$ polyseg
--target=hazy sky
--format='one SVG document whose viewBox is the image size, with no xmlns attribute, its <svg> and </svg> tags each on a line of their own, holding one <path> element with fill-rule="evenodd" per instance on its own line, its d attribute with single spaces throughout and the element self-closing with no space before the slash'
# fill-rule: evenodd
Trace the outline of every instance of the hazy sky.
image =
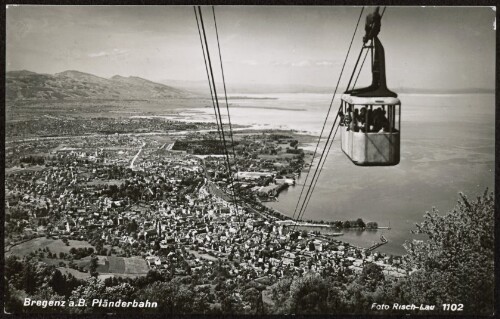
<svg viewBox="0 0 500 319">
<path fill-rule="evenodd" d="M 51 74 L 71 69 L 108 77 L 118 74 L 126 76 L 133 75 L 157 81 L 166 79 L 206 81 L 206 75 L 192 6 L 7 6 L 7 70 L 28 70 Z M 335 86 L 361 7 L 288 7 L 221 6 L 215 7 L 227 84 L 236 83 L 301 84 L 321 86 Z M 456 89 L 475 87 L 494 88 L 495 70 L 495 11 L 489 7 L 388 7 L 382 21 L 382 30 L 379 37 L 386 49 L 387 76 L 389 87 Z M 218 62 L 211 7 L 203 7 L 203 15 L 208 34 L 212 59 Z M 364 16 L 374 8 L 365 8 L 347 70 L 351 70 L 360 48 L 364 31 Z"/>
</svg>

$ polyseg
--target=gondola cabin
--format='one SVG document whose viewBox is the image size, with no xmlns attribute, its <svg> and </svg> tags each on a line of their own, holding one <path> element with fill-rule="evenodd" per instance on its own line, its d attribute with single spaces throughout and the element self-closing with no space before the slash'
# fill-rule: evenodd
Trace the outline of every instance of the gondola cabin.
<svg viewBox="0 0 500 319">
<path fill-rule="evenodd" d="M 342 150 L 351 160 L 354 164 L 362 166 L 389 166 L 396 165 L 400 162 L 401 103 L 396 94 L 387 88 L 385 69 L 385 55 L 384 48 L 378 37 L 380 30 L 380 23 L 381 17 L 378 6 L 374 13 L 367 16 L 365 29 L 366 33 L 363 39 L 363 46 L 349 83 L 348 88 L 354 75 L 363 50 L 371 51 L 371 60 L 372 82 L 370 86 L 364 88 L 348 90 L 344 93 L 341 99 L 341 105 L 339 114 L 341 118 L 340 125 Z"/>
<path fill-rule="evenodd" d="M 400 160 L 400 136 L 401 124 L 400 120 L 401 112 L 401 103 L 399 99 L 394 97 L 360 97 L 343 94 L 341 103 L 344 119 L 340 125 L 342 150 L 351 160 L 354 164 L 362 166 L 386 166 L 397 165 Z"/>
</svg>

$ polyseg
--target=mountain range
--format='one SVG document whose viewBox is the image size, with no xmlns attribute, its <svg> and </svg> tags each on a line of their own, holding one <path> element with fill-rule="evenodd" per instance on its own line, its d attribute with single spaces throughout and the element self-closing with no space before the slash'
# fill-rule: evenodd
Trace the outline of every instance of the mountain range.
<svg viewBox="0 0 500 319">
<path fill-rule="evenodd" d="M 133 76 L 127 77 L 116 75 L 108 79 L 91 74 L 70 70 L 54 74 L 42 74 L 23 70 L 21 71 L 10 71 L 6 73 L 6 99 L 11 101 L 22 100 L 60 100 L 93 99 L 132 100 L 142 100 L 184 98 L 196 97 L 198 95 L 191 92 L 166 85 L 150 81 L 142 78 Z"/>
<path fill-rule="evenodd" d="M 207 81 L 193 81 L 163 80 L 159 83 L 135 76 L 126 77 L 118 75 L 107 78 L 100 77 L 95 75 L 78 71 L 70 70 L 54 74 L 43 74 L 23 70 L 19 71 L 10 71 L 6 73 L 6 100 L 11 101 L 34 100 L 90 100 L 94 99 L 107 100 L 154 100 L 177 99 L 204 97 L 209 97 L 209 90 Z M 255 93 L 265 94 L 278 93 L 332 93 L 334 88 L 295 84 L 245 84 L 231 83 L 228 87 L 228 93 L 250 94 Z M 439 94 L 448 93 L 452 94 L 475 93 L 494 93 L 494 90 L 477 88 L 449 90 L 437 89 L 420 89 L 399 87 L 401 88 L 390 88 L 395 92 L 399 93 L 430 94 Z M 339 88 L 336 92 L 343 92 L 345 89 Z M 223 84 L 217 83 L 219 89 Z"/>
</svg>

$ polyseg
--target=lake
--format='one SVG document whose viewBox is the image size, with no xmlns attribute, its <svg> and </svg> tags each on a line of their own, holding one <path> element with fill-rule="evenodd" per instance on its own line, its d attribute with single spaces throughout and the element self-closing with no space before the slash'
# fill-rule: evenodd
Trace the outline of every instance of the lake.
<svg viewBox="0 0 500 319">
<path fill-rule="evenodd" d="M 415 228 L 415 224 L 423 221 L 423 215 L 434 207 L 444 214 L 455 206 L 460 191 L 474 199 L 488 187 L 492 191 L 494 186 L 495 102 L 494 94 L 443 94 L 439 95 L 399 94 L 402 105 L 401 140 L 401 163 L 393 167 L 361 167 L 353 165 L 340 149 L 340 133 L 336 138 L 303 219 L 326 220 L 350 220 L 361 218 L 366 222 L 375 221 L 382 226 L 391 226 L 391 230 L 381 230 L 369 232 L 347 231 L 339 239 L 367 248 L 383 234 L 390 242 L 377 250 L 394 254 L 405 254 L 402 244 L 415 236 L 409 232 Z M 232 123 L 252 126 L 256 128 L 272 128 L 291 129 L 319 135 L 332 95 L 322 94 L 234 94 L 234 96 L 245 96 L 251 99 L 229 99 Z M 289 216 L 293 214 L 305 176 L 304 173 L 297 186 L 291 187 L 279 195 L 279 202 L 265 203 Z M 195 120 L 214 121 L 213 108 L 185 110 L 179 115 Z M 335 114 L 339 104 L 337 97 L 333 105 L 331 115 Z M 314 150 L 314 144 L 305 147 Z M 327 128 L 331 127 L 332 117 Z M 261 99 L 266 96 L 273 99 Z"/>
</svg>

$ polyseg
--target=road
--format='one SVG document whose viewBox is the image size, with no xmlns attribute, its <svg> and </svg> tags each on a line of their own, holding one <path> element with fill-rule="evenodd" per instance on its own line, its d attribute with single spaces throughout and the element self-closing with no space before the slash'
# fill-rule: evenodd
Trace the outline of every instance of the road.
<svg viewBox="0 0 500 319">
<path fill-rule="evenodd" d="M 132 170 L 134 167 L 134 163 L 142 151 L 143 148 L 146 144 L 144 141 L 143 144 L 142 144 L 140 149 L 136 155 L 134 157 L 131 162 L 130 167 Z"/>
</svg>

